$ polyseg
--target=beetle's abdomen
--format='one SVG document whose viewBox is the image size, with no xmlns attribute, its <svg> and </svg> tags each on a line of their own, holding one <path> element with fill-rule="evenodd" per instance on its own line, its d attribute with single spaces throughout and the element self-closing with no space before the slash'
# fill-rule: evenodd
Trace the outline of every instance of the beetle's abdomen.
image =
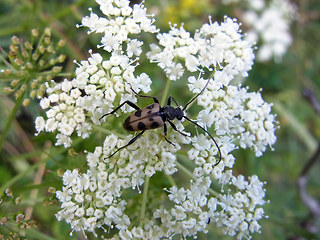
<svg viewBox="0 0 320 240">
<path fill-rule="evenodd" d="M 160 115 L 160 106 L 158 103 L 154 103 L 133 113 L 124 121 L 123 126 L 126 130 L 131 131 L 138 131 L 152 129 L 158 128 L 164 125 L 164 121 Z"/>
</svg>

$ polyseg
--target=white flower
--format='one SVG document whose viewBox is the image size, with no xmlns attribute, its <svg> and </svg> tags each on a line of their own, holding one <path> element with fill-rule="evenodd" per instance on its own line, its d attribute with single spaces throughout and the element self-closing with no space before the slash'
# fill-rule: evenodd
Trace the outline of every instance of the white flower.
<svg viewBox="0 0 320 240">
<path fill-rule="evenodd" d="M 248 39 L 252 42 L 258 42 L 259 38 L 262 40 L 263 44 L 258 48 L 257 59 L 260 61 L 267 61 L 273 59 L 277 61 L 280 61 L 282 57 L 286 52 L 292 41 L 292 38 L 290 34 L 290 25 L 296 14 L 296 10 L 294 5 L 290 1 L 284 0 L 279 1 L 275 0 L 270 1 L 269 4 L 265 4 L 263 0 L 256 0 L 254 1 L 247 1 L 248 9 L 244 15 L 243 20 L 251 29 L 248 33 Z"/>
<path fill-rule="evenodd" d="M 210 112 L 209 108 L 204 110 L 200 111 L 197 118 L 198 119 L 200 123 L 203 127 L 206 126 L 210 128 L 213 125 L 215 117 L 214 112 Z"/>
<path fill-rule="evenodd" d="M 44 130 L 45 126 L 45 121 L 43 117 L 37 117 L 35 121 L 35 127 L 37 131 L 36 135 L 37 135 L 42 131 Z"/>
<path fill-rule="evenodd" d="M 142 53 L 142 49 L 141 48 L 142 42 L 138 41 L 135 39 L 131 41 L 128 44 L 127 49 L 128 57 L 132 57 L 134 55 L 138 56 Z"/>
<path fill-rule="evenodd" d="M 50 105 L 50 100 L 49 99 L 45 97 L 46 98 L 42 98 L 40 101 L 40 107 L 43 109 L 47 109 Z"/>
<path fill-rule="evenodd" d="M 56 136 L 57 140 L 55 144 L 56 146 L 60 145 L 64 145 L 64 147 L 68 148 L 69 146 L 70 148 L 71 144 L 72 141 L 70 137 L 66 135 L 62 134 L 57 134 Z"/>
<path fill-rule="evenodd" d="M 70 81 L 64 80 L 62 83 L 61 89 L 63 90 L 61 91 L 68 92 L 72 89 L 72 83 Z"/>
<path fill-rule="evenodd" d="M 45 131 L 50 132 L 51 132 L 55 131 L 58 125 L 58 123 L 54 120 L 56 119 L 50 118 L 46 121 L 45 126 Z"/>
</svg>

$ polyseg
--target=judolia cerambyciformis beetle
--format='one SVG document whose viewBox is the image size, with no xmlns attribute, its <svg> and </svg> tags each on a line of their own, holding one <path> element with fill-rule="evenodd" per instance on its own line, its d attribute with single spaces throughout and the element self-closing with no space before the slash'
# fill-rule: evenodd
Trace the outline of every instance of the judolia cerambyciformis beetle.
<svg viewBox="0 0 320 240">
<path fill-rule="evenodd" d="M 110 158 L 118 152 L 124 148 L 132 144 L 147 130 L 159 128 L 163 126 L 164 128 L 164 137 L 167 142 L 173 145 L 175 145 L 167 139 L 167 129 L 166 122 L 168 122 L 174 130 L 185 136 L 187 136 L 186 134 L 178 130 L 174 124 L 171 120 L 175 119 L 175 118 L 181 121 L 183 118 L 190 122 L 194 124 L 208 134 L 214 143 L 218 150 L 219 154 L 219 159 L 216 165 L 220 163 L 221 159 L 221 153 L 220 149 L 218 145 L 210 133 L 196 122 L 190 119 L 185 115 L 184 111 L 206 88 L 209 82 L 209 79 L 206 84 L 202 90 L 194 97 L 181 109 L 175 99 L 171 96 L 169 96 L 167 102 L 167 106 L 161 107 L 157 98 L 152 96 L 141 95 L 134 91 L 131 85 L 129 84 L 131 89 L 133 93 L 139 97 L 146 98 L 153 98 L 154 103 L 142 109 L 132 102 L 128 100 L 120 104 L 119 106 L 109 113 L 103 115 L 100 120 L 104 117 L 113 114 L 118 110 L 124 105 L 127 104 L 137 110 L 126 118 L 123 124 L 124 129 L 128 131 L 142 131 L 133 138 L 125 145 L 119 148 L 112 154 L 107 158 Z M 171 99 L 178 106 L 175 108 L 171 106 Z"/>
</svg>

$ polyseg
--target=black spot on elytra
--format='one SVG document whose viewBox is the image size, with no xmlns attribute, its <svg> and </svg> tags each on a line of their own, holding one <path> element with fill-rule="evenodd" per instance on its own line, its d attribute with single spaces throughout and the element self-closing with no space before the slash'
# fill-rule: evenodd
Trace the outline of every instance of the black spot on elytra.
<svg viewBox="0 0 320 240">
<path fill-rule="evenodd" d="M 145 130 L 145 124 L 141 122 L 139 122 L 138 125 L 138 129 L 141 130 Z"/>
<path fill-rule="evenodd" d="M 130 123 L 130 117 L 129 117 L 124 121 L 123 126 L 124 128 L 129 131 L 134 131 L 133 128 Z"/>
<path fill-rule="evenodd" d="M 154 104 L 151 105 L 146 107 L 149 109 L 150 109 L 154 108 Z"/>
<path fill-rule="evenodd" d="M 150 110 L 146 113 L 150 115 L 151 113 L 152 115 L 152 111 Z"/>
<path fill-rule="evenodd" d="M 135 112 L 134 115 L 137 117 L 141 117 L 141 110 L 139 110 Z"/>
<path fill-rule="evenodd" d="M 149 121 L 153 122 L 151 121 L 154 121 L 154 118 L 150 117 L 149 120 Z"/>
<path fill-rule="evenodd" d="M 159 127 L 159 123 L 157 122 L 153 122 L 151 125 L 151 127 L 152 129 L 157 128 Z"/>
</svg>

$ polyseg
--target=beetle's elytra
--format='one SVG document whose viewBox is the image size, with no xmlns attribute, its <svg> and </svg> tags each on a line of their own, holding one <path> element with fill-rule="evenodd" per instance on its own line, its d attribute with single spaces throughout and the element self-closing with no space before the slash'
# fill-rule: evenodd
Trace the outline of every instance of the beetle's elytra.
<svg viewBox="0 0 320 240">
<path fill-rule="evenodd" d="M 161 109 L 160 105 L 158 103 L 154 103 L 140 110 L 138 110 L 132 114 L 128 117 L 126 119 L 123 124 L 123 127 L 128 131 L 139 131 L 158 128 L 163 126 L 164 125 L 164 121 L 160 114 L 159 114 Z"/>
<path fill-rule="evenodd" d="M 119 148 L 112 154 L 108 157 L 110 158 L 122 149 L 132 144 L 147 130 L 164 127 L 164 137 L 167 142 L 173 145 L 175 145 L 167 139 L 167 127 L 166 123 L 168 122 L 173 129 L 183 135 L 187 136 L 186 134 L 178 130 L 174 124 L 171 120 L 175 119 L 181 120 L 183 118 L 192 123 L 206 132 L 215 144 L 218 150 L 219 154 L 219 159 L 216 165 L 221 161 L 221 152 L 219 146 L 209 132 L 197 123 L 186 116 L 184 112 L 188 105 L 192 103 L 206 88 L 209 82 L 209 79 L 206 84 L 202 90 L 194 97 L 181 109 L 174 98 L 170 95 L 167 101 L 167 106 L 161 107 L 157 98 L 156 97 L 141 95 L 134 91 L 131 85 L 130 86 L 134 94 L 140 97 L 145 98 L 153 98 L 154 103 L 144 108 L 140 109 L 137 105 L 130 101 L 126 101 L 121 104 L 111 112 L 103 115 L 100 119 L 106 116 L 114 113 L 118 110 L 124 105 L 127 104 L 137 110 L 125 119 L 123 126 L 127 131 L 142 131 L 129 141 L 126 145 Z M 173 100 L 177 106 L 176 108 L 171 106 L 171 100 Z"/>
</svg>

